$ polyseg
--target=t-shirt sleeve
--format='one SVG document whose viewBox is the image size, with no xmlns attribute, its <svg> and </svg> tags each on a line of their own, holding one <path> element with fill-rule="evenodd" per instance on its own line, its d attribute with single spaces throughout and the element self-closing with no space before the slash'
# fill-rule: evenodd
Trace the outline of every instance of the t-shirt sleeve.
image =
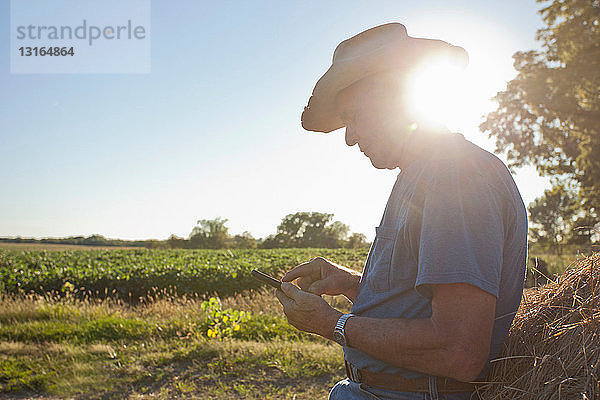
<svg viewBox="0 0 600 400">
<path fill-rule="evenodd" d="M 498 298 L 502 261 L 504 237 L 504 228 L 499 195 L 480 173 L 460 166 L 458 162 L 451 162 L 440 165 L 427 187 L 424 195 L 418 251 L 418 269 L 415 288 L 421 294 L 431 299 L 431 293 L 425 285 L 432 284 L 465 283 L 476 286 Z"/>
</svg>

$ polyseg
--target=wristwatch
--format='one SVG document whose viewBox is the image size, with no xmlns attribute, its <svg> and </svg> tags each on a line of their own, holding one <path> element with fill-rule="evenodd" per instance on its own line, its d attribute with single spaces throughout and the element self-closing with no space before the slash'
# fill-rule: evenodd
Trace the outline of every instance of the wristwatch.
<svg viewBox="0 0 600 400">
<path fill-rule="evenodd" d="M 333 337 L 336 342 L 342 346 L 347 346 L 347 342 L 345 334 L 345 325 L 348 319 L 356 315 L 349 313 L 351 314 L 344 314 L 339 318 L 337 322 L 334 330 Z"/>
</svg>

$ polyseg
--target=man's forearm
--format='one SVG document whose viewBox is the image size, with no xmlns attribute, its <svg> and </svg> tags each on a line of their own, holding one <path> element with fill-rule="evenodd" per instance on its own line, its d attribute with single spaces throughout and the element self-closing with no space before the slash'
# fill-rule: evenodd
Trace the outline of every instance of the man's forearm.
<svg viewBox="0 0 600 400">
<path fill-rule="evenodd" d="M 385 319 L 361 317 L 355 317 L 348 320 L 345 330 L 349 346 L 356 348 L 388 364 L 432 375 L 449 377 L 460 380 L 467 380 L 474 379 L 472 366 L 467 364 L 471 362 L 467 353 L 449 339 L 449 335 L 441 332 L 432 319 Z"/>
</svg>

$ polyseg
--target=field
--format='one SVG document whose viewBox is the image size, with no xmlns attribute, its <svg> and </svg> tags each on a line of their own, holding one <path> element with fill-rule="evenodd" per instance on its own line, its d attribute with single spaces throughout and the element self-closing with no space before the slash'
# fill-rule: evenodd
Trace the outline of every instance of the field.
<svg viewBox="0 0 600 400">
<path fill-rule="evenodd" d="M 126 249 L 138 249 L 138 247 L 116 247 L 114 246 L 106 247 L 78 245 L 64 244 L 57 244 L 35 243 L 15 243 L 0 241 L 0 249 L 15 250 L 36 250 L 55 251 L 78 250 L 97 250 L 101 249 L 105 250 Z"/>
<path fill-rule="evenodd" d="M 0 397 L 81 398 L 242 398 L 253 399 L 276 398 L 304 399 L 325 398 L 332 385 L 344 375 L 342 354 L 339 347 L 317 337 L 299 332 L 288 325 L 271 290 L 263 289 L 248 273 L 255 266 L 274 276 L 314 256 L 321 255 L 344 265 L 360 270 L 368 250 L 331 250 L 309 249 L 253 250 L 77 250 L 60 251 L 0 249 Z M 347 311 L 350 305 L 344 297 L 325 297 L 336 307 Z"/>
<path fill-rule="evenodd" d="M 277 250 L 239 251 L 139 250 L 92 250 L 74 251 L 0 250 L 0 275 L 3 295 L 0 299 L 0 389 L 8 398 L 19 394 L 26 396 L 96 398 L 168 398 L 179 397 L 202 398 L 324 398 L 329 388 L 343 375 L 341 352 L 339 347 L 311 335 L 301 333 L 288 325 L 271 290 L 264 290 L 248 273 L 255 266 L 275 275 L 319 254 L 360 269 L 367 250 Z M 341 297 L 328 300 L 339 308 L 349 310 L 349 303 Z"/>
</svg>

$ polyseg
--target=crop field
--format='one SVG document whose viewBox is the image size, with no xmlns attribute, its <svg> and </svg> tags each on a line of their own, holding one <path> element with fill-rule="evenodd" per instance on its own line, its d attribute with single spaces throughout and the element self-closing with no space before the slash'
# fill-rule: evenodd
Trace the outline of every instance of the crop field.
<svg viewBox="0 0 600 400">
<path fill-rule="evenodd" d="M 250 276 L 250 270 L 256 267 L 277 277 L 290 268 L 315 256 L 322 256 L 355 269 L 361 269 L 368 250 L 323 249 L 229 250 L 80 250 L 57 251 L 0 249 L 0 398 L 100 398 L 104 399 L 183 398 L 312 399 L 325 397 L 333 384 L 344 376 L 342 353 L 338 346 L 313 335 L 301 333 L 288 324 L 271 289 L 265 289 Z M 323 296 L 335 307 L 347 312 L 351 304 L 341 296 Z"/>
<path fill-rule="evenodd" d="M 368 251 L 339 249 L 329 250 L 308 249 L 256 250 L 154 250 L 129 250 L 52 251 L 12 251 L 0 250 L 0 280 L 3 290 L 8 293 L 29 292 L 45 293 L 55 291 L 64 291 L 65 285 L 77 291 L 84 291 L 91 295 L 108 294 L 134 300 L 157 291 L 169 290 L 177 295 L 217 295 L 221 297 L 243 293 L 261 288 L 261 284 L 253 279 L 250 274 L 251 269 L 256 268 L 275 276 L 298 264 L 318 255 L 324 256 L 349 267 L 360 269 Z"/>
</svg>

